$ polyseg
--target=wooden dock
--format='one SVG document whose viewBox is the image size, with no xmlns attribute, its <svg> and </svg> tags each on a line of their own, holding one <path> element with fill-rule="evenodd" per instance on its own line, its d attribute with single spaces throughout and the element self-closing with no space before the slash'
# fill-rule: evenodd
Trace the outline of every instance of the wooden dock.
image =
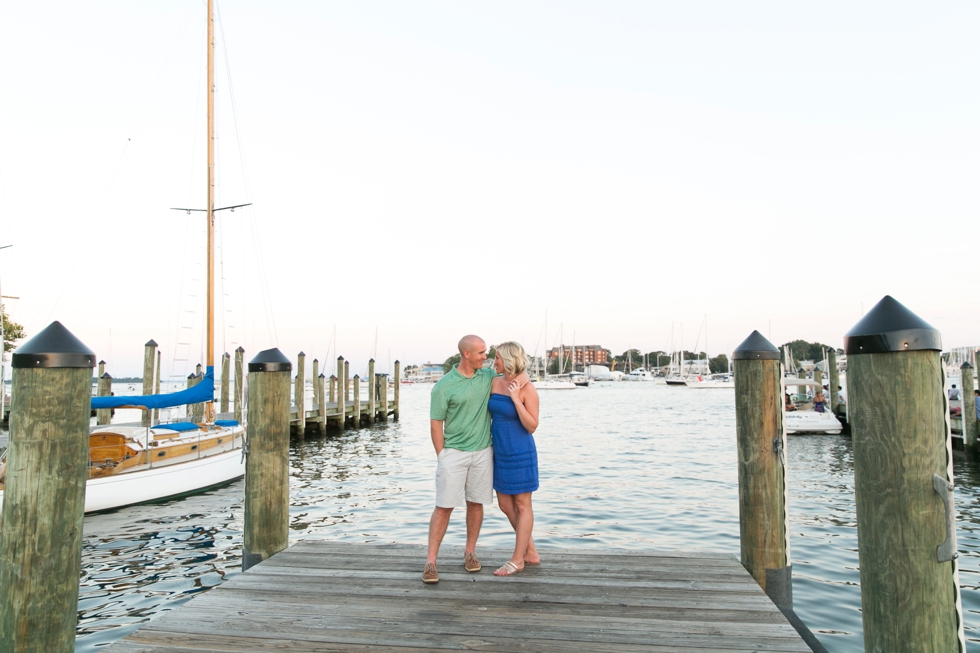
<svg viewBox="0 0 980 653">
<path fill-rule="evenodd" d="M 807 653 L 813 651 L 733 555 L 704 553 L 591 552 L 580 550 L 541 549 L 543 564 L 507 578 L 495 578 L 491 571 L 509 558 L 509 550 L 477 548 L 484 569 L 472 575 L 462 568 L 462 547 L 443 546 L 439 562 L 440 583 L 426 586 L 420 580 L 426 547 L 419 545 L 371 545 L 321 541 L 300 542 L 153 621 L 106 649 L 108 653 L 158 653 L 290 651 L 415 652 L 445 650 L 636 653 L 640 651 L 687 653 L 770 651 Z"/>
</svg>

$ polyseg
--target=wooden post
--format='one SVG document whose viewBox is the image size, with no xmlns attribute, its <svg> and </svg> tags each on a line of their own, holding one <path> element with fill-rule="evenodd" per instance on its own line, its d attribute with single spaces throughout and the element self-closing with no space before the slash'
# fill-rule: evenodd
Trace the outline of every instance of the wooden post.
<svg viewBox="0 0 980 653">
<path fill-rule="evenodd" d="M 377 417 L 377 378 L 375 372 L 375 362 L 373 358 L 368 363 L 367 387 L 368 395 L 368 405 L 367 420 L 369 424 L 373 424 Z"/>
<path fill-rule="evenodd" d="M 153 395 L 154 368 L 155 367 L 157 343 L 152 339 L 145 344 L 144 355 L 144 361 L 142 386 L 142 395 Z M 152 411 L 143 409 L 141 417 L 141 426 L 148 427 L 152 425 Z"/>
<path fill-rule="evenodd" d="M 99 385 L 98 392 L 100 397 L 107 397 L 112 394 L 112 375 L 107 372 L 99 377 Z M 99 408 L 95 413 L 95 423 L 99 426 L 104 426 L 112 421 L 112 408 Z"/>
<path fill-rule="evenodd" d="M 336 401 L 336 392 L 337 378 L 334 374 L 329 377 L 329 396 L 328 401 L 332 403 Z"/>
<path fill-rule="evenodd" d="M 106 364 L 104 360 L 100 360 L 98 363 L 98 377 L 101 378 L 105 372 L 105 366 Z"/>
<path fill-rule="evenodd" d="M 0 651 L 22 653 L 71 653 L 75 646 L 88 449 L 92 371 L 95 366 L 95 354 L 58 322 L 54 322 L 20 347 L 12 356 L 12 400 L 0 543 Z"/>
<path fill-rule="evenodd" d="M 220 413 L 226 413 L 229 411 L 230 395 L 230 355 L 226 351 L 222 356 L 220 395 Z"/>
<path fill-rule="evenodd" d="M 801 394 L 805 396 L 807 393 L 807 386 L 803 385 L 799 385 L 797 388 L 797 394 Z M 797 370 L 797 378 L 802 379 L 806 379 L 806 372 L 802 367 Z"/>
<path fill-rule="evenodd" d="M 401 368 L 400 361 L 396 360 L 394 364 L 394 397 L 393 416 L 396 421 L 399 416 L 400 396 L 401 374 Z"/>
<path fill-rule="evenodd" d="M 354 428 L 360 428 L 361 422 L 361 418 L 360 413 L 361 409 L 360 388 L 360 380 L 359 376 L 355 374 L 353 378 L 353 408 L 352 423 Z"/>
<path fill-rule="evenodd" d="M 736 426 L 738 457 L 740 539 L 741 562 L 777 606 L 786 609 L 792 609 L 792 568 L 790 560 L 786 503 L 786 443 L 783 422 L 783 393 L 779 350 L 755 330 L 733 353 L 735 382 Z"/>
<path fill-rule="evenodd" d="M 961 365 L 962 405 L 962 424 L 964 448 L 966 455 L 972 459 L 978 455 L 977 447 L 976 414 L 974 395 L 974 368 L 970 363 L 966 362 Z"/>
<path fill-rule="evenodd" d="M 314 359 L 312 367 L 313 391 L 313 400 L 312 405 L 316 407 L 319 406 L 320 400 L 319 384 L 318 380 L 320 375 L 318 359 Z"/>
<path fill-rule="evenodd" d="M 111 388 L 112 378 L 110 374 L 105 373 L 98 379 L 98 396 L 111 396 Z M 111 421 L 112 409 L 97 409 L 97 425 L 108 425 Z"/>
<path fill-rule="evenodd" d="M 203 403 L 196 403 L 189 406 L 190 413 L 189 417 L 191 422 L 200 423 L 203 421 L 204 405 Z M 187 381 L 187 388 L 195 387 L 203 378 L 202 374 L 199 372 L 194 374 L 189 375 Z M 198 365 L 199 369 L 202 366 Z"/>
<path fill-rule="evenodd" d="M 822 391 L 822 371 L 818 369 L 814 369 L 813 376 L 814 380 L 818 385 L 814 387 L 814 398 L 818 392 Z"/>
<path fill-rule="evenodd" d="M 947 426 L 947 403 L 943 382 L 940 333 L 890 296 L 886 296 L 843 337 L 848 360 L 848 397 L 853 446 L 856 508 L 865 650 L 895 653 L 964 651 L 959 589 L 953 498 L 952 455 Z"/>
<path fill-rule="evenodd" d="M 342 395 L 344 399 L 344 421 L 346 426 L 348 409 L 347 403 L 350 401 L 350 384 L 351 382 L 349 361 L 345 360 L 344 367 L 344 375 L 342 387 L 343 389 Z"/>
<path fill-rule="evenodd" d="M 294 402 L 296 406 L 298 423 L 296 429 L 298 435 L 302 437 L 305 433 L 305 353 L 301 351 L 298 355 L 297 372 L 295 387 Z"/>
<path fill-rule="evenodd" d="M 381 388 L 382 421 L 387 421 L 389 412 L 388 389 L 388 376 L 385 374 L 380 376 Z"/>
<path fill-rule="evenodd" d="M 321 373 L 317 376 L 318 398 L 318 420 L 320 433 L 323 434 L 326 429 L 326 405 L 325 382 L 325 375 Z"/>
<path fill-rule="evenodd" d="M 235 379 L 233 403 L 234 409 L 234 419 L 241 424 L 243 420 L 244 379 L 244 350 L 241 346 L 235 350 Z"/>
<path fill-rule="evenodd" d="M 158 349 L 156 353 L 156 360 L 154 384 L 154 394 L 160 394 L 161 378 L 161 364 L 162 352 Z M 160 408 L 153 409 L 153 424 L 159 424 Z"/>
<path fill-rule="evenodd" d="M 248 449 L 246 465 L 243 572 L 288 546 L 289 520 L 289 480 L 288 467 L 290 420 L 290 390 L 291 362 L 277 349 L 269 349 L 258 353 L 248 364 L 249 380 L 248 396 L 249 414 L 247 433 Z"/>
<path fill-rule="evenodd" d="M 341 431 L 345 428 L 345 391 L 343 390 L 344 384 L 344 360 L 343 356 L 339 356 L 337 360 L 337 377 L 336 400 L 338 414 L 335 416 L 336 424 Z"/>
<path fill-rule="evenodd" d="M 839 372 L 837 368 L 836 350 L 832 348 L 828 352 L 828 366 L 830 385 L 830 391 L 831 395 L 830 400 L 831 412 L 836 416 L 838 412 L 839 400 L 839 392 L 838 388 L 840 384 L 839 376 Z"/>
</svg>

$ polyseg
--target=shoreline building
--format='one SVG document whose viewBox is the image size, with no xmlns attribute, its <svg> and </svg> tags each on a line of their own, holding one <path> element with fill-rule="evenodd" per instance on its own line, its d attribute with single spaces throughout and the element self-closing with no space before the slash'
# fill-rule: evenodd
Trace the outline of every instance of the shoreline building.
<svg viewBox="0 0 980 653">
<path fill-rule="evenodd" d="M 609 352 L 604 348 L 598 345 L 577 345 L 570 347 L 562 345 L 563 346 L 553 348 L 547 351 L 546 355 L 549 361 L 555 360 L 561 355 L 570 360 L 574 369 L 583 369 L 588 365 L 608 365 L 609 357 Z"/>
</svg>

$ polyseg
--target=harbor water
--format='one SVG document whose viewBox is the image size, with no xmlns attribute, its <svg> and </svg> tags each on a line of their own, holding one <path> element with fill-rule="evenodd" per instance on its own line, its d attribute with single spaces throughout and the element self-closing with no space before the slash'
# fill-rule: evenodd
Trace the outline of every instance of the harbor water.
<svg viewBox="0 0 980 653">
<path fill-rule="evenodd" d="M 613 549 L 739 551 L 738 499 L 733 389 L 695 390 L 641 382 L 598 384 L 586 389 L 541 392 L 541 425 L 537 434 L 542 487 L 534 496 L 535 536 L 546 566 L 548 546 L 600 552 Z M 244 484 L 240 482 L 189 498 L 86 517 L 76 651 L 93 652 L 240 572 Z M 429 385 L 403 386 L 401 420 L 291 443 L 291 540 L 326 539 L 368 543 L 424 543 L 433 502 L 435 457 L 428 434 Z M 841 436 L 790 436 L 788 448 L 791 547 L 795 611 L 831 652 L 863 651 L 851 441 Z M 978 537 L 980 468 L 958 460 L 955 464 L 961 582 L 968 651 L 980 652 L 980 541 Z M 489 508 L 479 543 L 496 546 L 511 546 L 514 537 L 502 513 Z M 463 514 L 454 514 L 445 542 L 460 545 L 464 540 Z M 492 569 L 505 561 L 484 559 L 484 566 Z M 462 563 L 443 558 L 442 565 Z"/>
</svg>

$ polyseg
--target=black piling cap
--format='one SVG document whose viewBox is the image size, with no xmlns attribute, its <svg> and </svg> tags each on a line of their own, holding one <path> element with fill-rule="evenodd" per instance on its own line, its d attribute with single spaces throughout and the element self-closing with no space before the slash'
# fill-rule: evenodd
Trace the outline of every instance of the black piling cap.
<svg viewBox="0 0 980 653">
<path fill-rule="evenodd" d="M 757 330 L 754 330 L 733 352 L 733 360 L 780 360 L 780 351 Z"/>
<path fill-rule="evenodd" d="M 322 373 L 321 373 L 318 378 L 323 379 L 325 379 L 326 378 L 324 374 Z"/>
<path fill-rule="evenodd" d="M 299 356 L 304 356 L 305 358 L 305 353 L 302 351 L 300 351 L 298 355 Z"/>
<path fill-rule="evenodd" d="M 151 340 L 146 343 L 144 347 L 154 347 L 154 348 L 158 346 L 158 343 L 151 339 Z"/>
<path fill-rule="evenodd" d="M 113 377 L 107 372 L 106 372 L 99 378 L 105 379 L 109 379 L 110 381 Z"/>
<path fill-rule="evenodd" d="M 845 351 L 848 355 L 859 354 L 923 350 L 942 350 L 940 332 L 919 317 L 891 296 L 884 296 L 844 337 Z"/>
<path fill-rule="evenodd" d="M 973 366 L 968 362 L 964 362 L 960 367 L 961 371 L 963 369 L 973 369 Z"/>
<path fill-rule="evenodd" d="M 55 321 L 18 348 L 12 355 L 12 368 L 95 368 L 95 354 L 59 322 Z"/>
<path fill-rule="evenodd" d="M 245 349 L 241 346 L 234 351 L 244 353 Z"/>
<path fill-rule="evenodd" d="M 249 363 L 248 366 L 248 372 L 278 372 L 282 371 L 291 372 L 292 368 L 290 360 L 277 348 L 273 348 L 259 352 Z"/>
</svg>

